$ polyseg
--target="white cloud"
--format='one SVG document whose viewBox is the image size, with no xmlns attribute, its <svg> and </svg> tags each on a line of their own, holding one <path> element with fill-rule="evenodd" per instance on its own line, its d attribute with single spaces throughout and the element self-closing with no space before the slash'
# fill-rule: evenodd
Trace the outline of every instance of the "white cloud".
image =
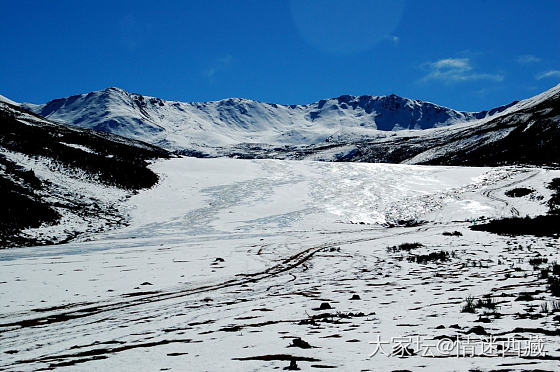
<svg viewBox="0 0 560 372">
<path fill-rule="evenodd" d="M 204 75 L 209 79 L 213 79 L 217 73 L 227 68 L 231 63 L 233 59 L 233 57 L 229 54 L 217 59 L 210 65 L 210 67 L 203 71 Z"/>
<path fill-rule="evenodd" d="M 548 70 L 550 71 L 543 72 L 539 74 L 535 77 L 538 81 L 539 80 L 547 78 L 553 78 L 560 77 L 560 70 Z"/>
<path fill-rule="evenodd" d="M 476 80 L 482 80 L 503 81 L 503 75 L 497 74 L 481 73 L 474 71 L 469 58 L 448 58 L 424 64 L 424 67 L 428 69 L 428 74 L 422 79 L 423 81 L 436 80 L 440 80 L 447 84 L 461 82 Z"/>
<path fill-rule="evenodd" d="M 456 69 L 469 70 L 471 69 L 469 59 L 467 58 L 450 58 L 446 59 L 443 59 L 436 62 L 432 63 L 432 67 L 433 67 L 437 69 L 446 69 L 444 68 Z"/>
<path fill-rule="evenodd" d="M 525 64 L 536 63 L 541 61 L 541 59 L 533 55 L 527 54 L 525 55 L 521 55 L 517 57 L 516 62 L 521 64 Z"/>
</svg>

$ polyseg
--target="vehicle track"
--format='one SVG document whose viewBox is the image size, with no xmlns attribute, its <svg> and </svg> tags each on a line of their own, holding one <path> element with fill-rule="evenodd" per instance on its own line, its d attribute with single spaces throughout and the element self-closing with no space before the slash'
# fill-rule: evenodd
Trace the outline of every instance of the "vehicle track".
<svg viewBox="0 0 560 372">
<path fill-rule="evenodd" d="M 520 214 L 516 207 L 510 206 L 508 200 L 495 196 L 494 193 L 501 190 L 512 187 L 527 181 L 535 177 L 540 174 L 540 170 L 534 170 L 530 171 L 523 171 L 532 173 L 528 176 L 517 180 L 508 184 L 493 188 L 484 190 L 482 193 L 482 195 L 490 199 L 504 204 L 506 208 L 510 208 L 510 211 L 513 216 L 519 216 Z"/>
<path fill-rule="evenodd" d="M 41 309 L 34 309 L 26 313 L 10 314 L 2 318 L 21 318 L 19 320 L 0 323 L 0 331 L 7 332 L 27 327 L 39 326 L 82 318 L 103 313 L 177 298 L 252 283 L 276 276 L 287 271 L 294 269 L 303 264 L 314 256 L 317 252 L 345 244 L 352 244 L 367 241 L 372 241 L 396 236 L 412 234 L 435 228 L 441 228 L 441 226 L 422 226 L 409 231 L 401 232 L 394 234 L 386 234 L 369 238 L 349 239 L 326 243 L 320 245 L 307 248 L 295 254 L 281 260 L 280 263 L 256 273 L 238 274 L 236 278 L 214 284 L 192 288 L 169 291 L 149 292 L 131 297 L 124 301 L 120 298 L 113 302 L 89 303 L 84 307 L 84 303 L 70 304 L 64 306 L 64 312 L 57 312 L 61 308 L 56 306 L 52 308 Z M 500 202 L 509 207 L 509 202 L 494 195 L 496 191 L 511 187 L 526 181 L 538 175 L 539 170 L 533 170 L 529 176 L 504 185 L 483 191 L 482 195 L 492 200 Z M 511 207 L 512 214 L 519 215 L 517 209 Z M 36 315 L 41 312 L 41 316 Z M 54 311 L 49 313 L 50 309 Z"/>
<path fill-rule="evenodd" d="M 264 270 L 253 273 L 241 273 L 230 279 L 217 283 L 191 288 L 182 288 L 164 291 L 145 292 L 131 297 L 116 297 L 110 300 L 96 303 L 80 303 L 44 309 L 34 309 L 30 311 L 4 316 L 4 321 L 0 320 L 0 341 L 12 341 L 18 338 L 22 329 L 29 329 L 35 327 L 45 328 L 41 332 L 49 332 L 49 325 L 59 324 L 68 329 L 72 327 L 74 320 L 79 320 L 81 325 L 85 322 L 98 322 L 96 332 L 101 335 L 104 329 L 111 325 L 106 321 L 111 316 L 98 320 L 95 315 L 122 310 L 127 310 L 129 314 L 142 312 L 142 307 L 155 304 L 169 300 L 186 298 L 192 295 L 211 292 L 226 288 L 241 287 L 245 285 L 263 281 L 291 271 L 303 266 L 319 252 L 338 246 L 378 240 L 400 236 L 412 235 L 434 229 L 437 230 L 465 224 L 460 222 L 437 225 L 428 225 L 412 228 L 398 228 L 394 231 L 386 229 L 390 233 L 351 239 L 346 238 L 324 243 L 303 249 L 292 255 L 282 258 L 274 265 Z M 5 367 L 17 369 L 23 366 L 28 367 L 38 362 L 41 357 L 45 360 L 56 360 L 59 355 L 62 360 L 75 357 L 69 354 L 69 350 L 60 350 L 56 353 L 44 352 L 38 359 L 27 358 L 22 354 L 20 360 L 14 360 Z M 540 171 L 533 171 L 529 176 L 518 179 L 511 183 L 483 191 L 481 194 L 492 200 L 503 203 L 506 207 L 510 206 L 508 201 L 494 195 L 495 192 L 524 182 L 538 175 Z M 128 343 L 117 350 L 125 350 L 129 349 Z M 513 215 L 517 210 L 512 207 L 511 211 Z M 372 228 L 372 235 L 377 232 Z M 132 322 L 140 320 L 133 318 Z M 297 278 L 295 273 L 290 274 Z"/>
<path fill-rule="evenodd" d="M 441 226 L 428 227 L 424 226 L 413 230 L 365 238 L 339 240 L 307 248 L 287 258 L 281 259 L 279 263 L 260 272 L 236 274 L 237 278 L 210 285 L 164 292 L 146 292 L 145 295 L 129 296 L 129 300 L 123 301 L 120 297 L 116 302 L 108 303 L 88 303 L 86 307 L 81 303 L 64 305 L 63 309 L 69 311 L 55 312 L 62 307 L 58 306 L 50 308 L 54 311 L 49 314 L 49 308 L 35 309 L 28 312 L 17 314 L 10 314 L 9 318 L 18 317 L 24 318 L 16 321 L 0 323 L 0 330 L 5 335 L 11 331 L 27 327 L 41 326 L 95 315 L 105 312 L 123 309 L 182 297 L 190 295 L 204 293 L 226 288 L 252 283 L 273 277 L 298 267 L 310 259 L 318 252 L 342 245 L 352 244 L 383 239 L 398 236 L 408 235 L 431 229 L 441 229 Z M 44 314 L 36 317 L 37 313 Z"/>
<path fill-rule="evenodd" d="M 118 326 L 110 323 L 115 317 L 129 326 L 133 323 L 141 323 L 148 319 L 153 319 L 154 315 L 138 318 L 133 314 L 142 313 L 147 310 L 141 306 L 149 306 L 169 300 L 185 299 L 194 294 L 208 293 L 229 287 L 234 293 L 237 289 L 246 291 L 245 285 L 263 281 L 275 277 L 303 266 L 317 253 L 339 246 L 414 234 L 431 229 L 441 230 L 443 225 L 435 225 L 418 228 L 408 228 L 387 234 L 351 239 L 343 239 L 318 245 L 304 249 L 288 257 L 281 259 L 279 263 L 260 272 L 244 274 L 238 274 L 235 278 L 211 285 L 153 293 L 125 299 L 117 298 L 115 302 L 94 303 L 69 305 L 62 307 L 53 307 L 51 313 L 47 308 L 38 316 L 37 309 L 18 314 L 10 314 L 11 319 L 15 317 L 21 319 L 0 323 L 0 343 L 14 343 L 19 338 L 21 343 L 21 331 L 26 329 L 30 330 L 36 327 L 48 334 L 58 334 L 62 331 L 71 337 L 73 326 L 96 323 L 96 332 L 101 338 L 105 331 Z M 36 357 L 26 358 L 25 353 L 21 353 L 21 359 L 12 360 L 10 364 L 4 365 L 0 364 L 0 369 L 5 368 L 12 369 L 27 368 L 46 361 L 63 360 L 69 360 L 73 358 L 71 349 L 59 349 L 57 353 L 45 352 Z M 119 346 L 118 350 L 128 350 L 130 345 L 134 345 L 139 341 L 131 341 Z M 189 311 L 208 305 L 203 301 L 199 304 L 189 305 Z M 36 332 L 28 333 L 24 336 L 30 338 Z M 111 314 L 124 309 L 127 313 Z M 445 226 L 457 226 L 461 223 L 453 223 Z M 104 313 L 108 313 L 100 318 L 96 316 Z M 297 273 L 291 273 L 292 277 L 297 277 Z"/>
</svg>

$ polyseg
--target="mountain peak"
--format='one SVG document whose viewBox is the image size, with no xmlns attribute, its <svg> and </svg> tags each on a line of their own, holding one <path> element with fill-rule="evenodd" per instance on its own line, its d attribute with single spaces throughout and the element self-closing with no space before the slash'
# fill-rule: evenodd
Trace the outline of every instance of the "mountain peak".
<svg viewBox="0 0 560 372">
<path fill-rule="evenodd" d="M 121 88 L 113 86 L 109 87 L 108 87 L 100 91 L 95 91 L 90 93 L 102 92 L 107 93 L 118 93 L 123 94 L 121 93 L 128 94 L 129 94 L 129 92 Z"/>
</svg>

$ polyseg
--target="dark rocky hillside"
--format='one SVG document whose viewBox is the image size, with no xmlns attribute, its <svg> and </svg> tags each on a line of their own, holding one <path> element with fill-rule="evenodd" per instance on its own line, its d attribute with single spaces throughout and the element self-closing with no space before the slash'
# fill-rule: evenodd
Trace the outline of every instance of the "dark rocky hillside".
<svg viewBox="0 0 560 372">
<path fill-rule="evenodd" d="M 479 128 L 471 134 L 471 138 L 488 134 L 488 133 L 511 129 L 507 135 L 495 141 L 488 141 L 455 151 L 451 150 L 444 155 L 430 160 L 425 163 L 430 164 L 489 166 L 512 164 L 547 165 L 560 165 L 560 94 L 534 107 L 517 112 L 491 121 L 485 126 Z"/>
<path fill-rule="evenodd" d="M 27 171 L 13 162 L 9 161 L 2 154 L 0 157 L 0 166 L 3 171 L 0 177 L 0 203 L 2 206 L 2 212 L 0 215 L 0 244 L 3 246 L 18 245 L 29 243 L 26 239 L 19 236 L 20 231 L 24 228 L 38 227 L 43 223 L 55 223 L 60 219 L 60 214 L 46 202 L 39 197 L 36 192 L 43 189 L 43 184 L 35 175 L 32 171 Z"/>
<path fill-rule="evenodd" d="M 69 210 L 78 215 L 89 214 L 93 219 L 96 213 L 108 213 L 108 206 L 101 206 L 67 195 L 62 198 L 51 195 L 56 185 L 37 176 L 25 161 L 13 160 L 24 158 L 47 164 L 51 169 L 70 175 L 74 174 L 87 179 L 93 184 L 112 186 L 132 191 L 153 186 L 158 180 L 158 176 L 147 167 L 149 159 L 169 156 L 167 152 L 154 146 L 95 131 L 68 127 L 50 122 L 43 118 L 14 105 L 0 102 L 0 203 L 3 209 L 0 215 L 0 247 L 49 243 L 19 234 L 23 229 L 36 228 L 43 224 L 52 225 L 58 223 L 64 210 Z M 68 238 L 75 235 L 69 234 Z"/>
</svg>

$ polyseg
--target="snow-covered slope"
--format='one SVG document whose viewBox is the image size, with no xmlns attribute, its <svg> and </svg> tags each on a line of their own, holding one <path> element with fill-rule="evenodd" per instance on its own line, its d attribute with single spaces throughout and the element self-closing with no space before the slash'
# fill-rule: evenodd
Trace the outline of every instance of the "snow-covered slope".
<svg viewBox="0 0 560 372">
<path fill-rule="evenodd" d="M 235 157 L 256 158 L 303 159 L 329 161 L 374 162 L 421 164 L 471 165 L 491 166 L 509 164 L 524 164 L 543 165 L 560 164 L 560 149 L 557 144 L 560 140 L 560 85 L 536 96 L 499 109 L 492 110 L 479 119 L 466 121 L 445 127 L 431 128 L 423 130 L 404 130 L 389 132 L 378 131 L 374 134 L 369 133 L 339 133 L 328 138 L 325 142 L 304 146 L 271 146 L 248 144 L 242 144 L 218 150 L 219 155 Z"/>
<path fill-rule="evenodd" d="M 158 145 L 168 149 L 179 150 L 211 147 L 224 147 L 244 143 L 257 143 L 273 145 L 309 145 L 323 142 L 333 136 L 375 136 L 381 131 L 396 131 L 404 129 L 424 129 L 451 125 L 460 122 L 475 120 L 495 113 L 506 107 L 499 108 L 489 112 L 472 113 L 460 112 L 423 101 L 407 99 L 395 95 L 383 96 L 342 96 L 305 105 L 284 105 L 263 103 L 245 99 L 234 98 L 217 101 L 188 103 L 172 101 L 130 93 L 118 88 L 108 88 L 103 90 L 54 100 L 42 105 L 23 105 L 36 113 L 55 121 L 108 132 Z"/>
<path fill-rule="evenodd" d="M 6 103 L 12 105 L 18 106 L 19 104 L 14 101 L 13 101 L 2 95 L 0 95 L 0 103 Z"/>
<path fill-rule="evenodd" d="M 73 238 L 79 233 L 100 231 L 124 221 L 124 216 L 118 210 L 122 201 L 136 190 L 153 186 L 158 180 L 158 176 L 146 167 L 149 159 L 168 156 L 166 152 L 153 146 L 108 134 L 53 123 L 4 100 L 0 105 L 0 203 L 2 210 L 0 217 L 0 249 L 12 246 L 59 243 Z"/>
</svg>

